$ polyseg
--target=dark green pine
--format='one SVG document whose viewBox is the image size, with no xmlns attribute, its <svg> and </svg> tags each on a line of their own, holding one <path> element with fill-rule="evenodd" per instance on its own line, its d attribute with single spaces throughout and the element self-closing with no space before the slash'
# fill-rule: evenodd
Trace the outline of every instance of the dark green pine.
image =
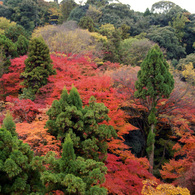
<svg viewBox="0 0 195 195">
<path fill-rule="evenodd" d="M 95 97 L 91 97 L 89 102 L 89 106 L 82 107 L 82 101 L 78 92 L 76 88 L 73 86 L 69 94 L 66 89 L 63 90 L 61 96 L 60 100 L 54 100 L 51 107 L 47 112 L 49 119 L 46 124 L 47 129 L 48 127 L 48 132 L 55 136 L 59 139 L 63 141 L 68 133 L 69 134 L 73 142 L 74 149 L 77 156 L 81 156 L 85 158 L 91 158 L 98 161 L 100 160 L 102 161 L 106 159 L 107 155 L 107 140 L 113 137 L 117 136 L 116 132 L 112 126 L 103 124 L 98 124 L 109 120 L 108 113 L 108 108 L 102 103 L 96 103 Z"/>
<path fill-rule="evenodd" d="M 45 194 L 45 187 L 40 179 L 41 177 L 40 173 L 37 168 L 31 166 L 31 162 L 33 161 L 34 156 L 33 151 L 30 150 L 30 146 L 25 143 L 25 144 L 15 136 L 13 136 L 11 132 L 4 128 L 0 128 L 0 194 L 8 195 L 13 194 L 20 194 L 27 195 L 32 193 L 41 194 L 39 195 Z M 7 118 L 4 124 L 5 127 L 8 127 L 7 122 Z"/>
<path fill-rule="evenodd" d="M 45 157 L 48 166 L 49 162 L 49 167 L 42 173 L 42 178 L 46 186 L 48 193 L 52 193 L 53 190 L 59 190 L 65 193 L 63 194 L 79 194 L 83 195 L 94 194 L 99 194 L 106 195 L 107 193 L 105 188 L 100 187 L 100 183 L 101 184 L 105 182 L 105 176 L 107 169 L 104 163 L 100 162 L 90 159 L 85 159 L 80 156 L 76 158 L 76 156 L 74 152 L 73 143 L 71 139 L 69 134 L 67 134 L 65 140 L 63 144 L 63 148 L 62 157 L 59 159 L 54 158 L 54 155 L 51 153 Z"/>
<path fill-rule="evenodd" d="M 21 74 L 24 78 L 24 82 L 25 86 L 29 89 L 35 94 L 38 90 L 38 89 L 47 84 L 47 80 L 50 75 L 56 74 L 56 72 L 53 68 L 52 61 L 50 57 L 49 50 L 49 49 L 42 37 L 37 37 L 39 38 L 34 38 L 30 41 L 29 46 L 29 50 L 28 57 L 25 61 L 25 66 L 26 64 L 25 71 Z"/>
</svg>

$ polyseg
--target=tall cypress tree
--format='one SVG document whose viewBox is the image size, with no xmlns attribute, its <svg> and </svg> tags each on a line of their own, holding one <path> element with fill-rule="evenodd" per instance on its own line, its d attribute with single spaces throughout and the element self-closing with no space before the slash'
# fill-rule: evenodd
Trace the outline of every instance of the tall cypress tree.
<svg viewBox="0 0 195 195">
<path fill-rule="evenodd" d="M 37 37 L 39 38 L 34 38 L 30 41 L 29 46 L 29 50 L 28 57 L 25 61 L 25 66 L 26 64 L 25 70 L 22 74 L 23 77 L 24 75 L 24 84 L 29 90 L 35 94 L 38 90 L 38 89 L 47 84 L 47 80 L 50 75 L 56 74 L 56 72 L 53 68 L 52 61 L 50 57 L 49 50 L 49 49 L 42 37 Z"/>
<path fill-rule="evenodd" d="M 148 121 L 150 128 L 147 139 L 147 147 L 148 145 L 147 151 L 149 159 L 150 165 L 150 170 L 151 174 L 153 172 L 154 154 L 155 132 L 155 124 L 157 123 L 156 116 L 156 107 L 159 100 L 163 98 L 169 98 L 170 93 L 171 93 L 174 88 L 174 81 L 173 77 L 169 71 L 169 66 L 165 59 L 164 58 L 162 53 L 158 45 L 154 45 L 149 51 L 145 59 L 142 63 L 141 65 L 141 69 L 138 73 L 138 79 L 135 85 L 135 86 L 137 90 L 134 95 L 138 98 L 142 99 L 147 105 L 149 111 L 148 120 Z"/>
</svg>

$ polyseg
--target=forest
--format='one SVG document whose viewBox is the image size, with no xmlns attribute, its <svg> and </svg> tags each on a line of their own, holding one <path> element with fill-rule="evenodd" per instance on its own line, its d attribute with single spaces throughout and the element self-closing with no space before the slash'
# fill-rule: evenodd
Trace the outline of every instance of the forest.
<svg viewBox="0 0 195 195">
<path fill-rule="evenodd" d="M 61 195 L 165 195 L 195 195 L 195 14 L 191 13 L 170 1 L 160 1 L 155 3 L 143 13 L 132 10 L 131 5 L 123 4 L 119 1 L 105 0 L 88 0 L 84 2 L 77 3 L 73 0 L 67 0 L 48 2 L 41 0 L 0 0 L 0 195 L 48 195 L 52 194 Z"/>
</svg>

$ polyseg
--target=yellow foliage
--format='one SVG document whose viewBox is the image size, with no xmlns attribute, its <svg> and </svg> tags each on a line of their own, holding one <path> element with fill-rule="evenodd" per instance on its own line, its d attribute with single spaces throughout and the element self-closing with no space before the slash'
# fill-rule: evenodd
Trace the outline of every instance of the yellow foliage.
<svg viewBox="0 0 195 195">
<path fill-rule="evenodd" d="M 114 25 L 109 23 L 110 24 L 105 24 L 100 26 L 100 33 L 105 36 L 110 37 L 115 30 L 115 29 Z"/>
<path fill-rule="evenodd" d="M 102 15 L 102 13 L 100 9 L 100 8 L 95 7 L 97 6 L 89 5 L 89 7 L 86 13 L 86 16 L 88 16 L 92 18 L 95 23 L 98 23 L 99 19 Z"/>
<path fill-rule="evenodd" d="M 190 63 L 182 66 L 183 72 L 182 70 L 182 75 L 186 80 L 191 82 L 194 83 L 195 83 L 195 69 L 193 68 L 193 64 L 191 61 Z"/>
<path fill-rule="evenodd" d="M 107 42 L 107 37 L 100 34 L 96 32 L 92 32 L 90 33 L 91 35 L 95 40 L 95 41 L 100 42 Z"/>
<path fill-rule="evenodd" d="M 101 46 L 100 40 L 106 40 L 105 36 L 98 35 L 94 33 L 90 33 L 88 30 L 78 29 L 80 28 L 72 29 L 70 28 L 63 24 L 64 25 L 59 25 L 55 26 L 53 25 L 49 25 L 35 29 L 32 34 L 32 37 L 35 37 L 42 36 L 48 46 L 49 46 L 50 52 L 61 52 L 67 54 L 75 54 L 91 52 L 94 53 L 98 52 L 100 50 Z"/>
<path fill-rule="evenodd" d="M 10 27 L 13 26 L 17 25 L 16 24 L 15 22 L 11 22 L 11 21 L 3 17 L 0 17 L 0 34 L 4 34 L 4 31 Z"/>
<path fill-rule="evenodd" d="M 109 24 L 105 24 L 101 25 L 100 30 L 114 31 L 115 31 L 115 28 L 113 24 L 107 23 Z"/>
<path fill-rule="evenodd" d="M 175 185 L 169 184 L 159 184 L 158 186 L 157 182 L 150 180 L 147 180 L 143 181 L 144 186 L 143 186 L 141 194 L 146 195 L 190 195 L 190 193 L 188 189 L 187 188 L 183 188 L 178 186 L 178 187 L 173 186 Z"/>
</svg>

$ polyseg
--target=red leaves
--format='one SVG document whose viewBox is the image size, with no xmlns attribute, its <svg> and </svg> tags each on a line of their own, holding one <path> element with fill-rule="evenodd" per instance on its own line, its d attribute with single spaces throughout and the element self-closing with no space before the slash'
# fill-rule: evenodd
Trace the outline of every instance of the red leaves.
<svg viewBox="0 0 195 195">
<path fill-rule="evenodd" d="M 120 195 L 125 194 L 127 195 L 140 194 L 143 186 L 142 181 L 143 179 L 147 178 L 151 178 L 153 177 L 143 165 L 135 159 L 128 159 L 123 163 L 120 157 L 116 157 L 115 155 L 109 154 L 108 155 L 108 159 L 107 157 L 106 165 L 108 169 L 106 177 L 106 182 L 102 185 L 107 188 L 109 194 L 115 194 Z"/>
<path fill-rule="evenodd" d="M 23 87 L 20 84 L 22 80 L 20 77 L 20 74 L 24 71 L 25 67 L 24 60 L 28 57 L 24 56 L 21 56 L 23 57 L 12 59 L 11 61 L 11 65 L 9 68 L 9 72 L 8 74 L 4 74 L 0 80 L 0 100 L 5 100 L 6 96 L 11 95 L 17 98 L 19 90 Z"/>
<path fill-rule="evenodd" d="M 6 99 L 6 101 L 10 102 L 12 104 L 9 104 L 8 108 L 12 111 L 13 117 L 18 119 L 20 122 L 24 122 L 24 121 L 29 123 L 33 121 L 35 119 L 36 115 L 40 113 L 36 104 L 30 100 L 28 99 L 23 99 L 21 100 L 17 98 L 13 98 L 9 96 Z"/>
<path fill-rule="evenodd" d="M 176 150 L 175 157 L 180 155 L 180 159 L 178 160 L 173 159 L 168 162 L 170 163 L 165 163 L 165 164 L 160 172 L 162 176 L 163 179 L 172 179 L 173 181 L 173 183 L 179 184 L 185 187 L 186 187 L 190 186 L 189 190 L 190 189 L 193 190 L 193 188 L 191 189 L 191 183 L 193 179 L 193 177 L 190 173 L 190 170 L 193 171 L 194 171 L 195 148 L 195 147 L 195 137 L 187 133 L 188 134 L 184 134 L 180 140 L 178 141 L 182 143 L 183 147 L 178 143 L 172 148 Z"/>
</svg>

